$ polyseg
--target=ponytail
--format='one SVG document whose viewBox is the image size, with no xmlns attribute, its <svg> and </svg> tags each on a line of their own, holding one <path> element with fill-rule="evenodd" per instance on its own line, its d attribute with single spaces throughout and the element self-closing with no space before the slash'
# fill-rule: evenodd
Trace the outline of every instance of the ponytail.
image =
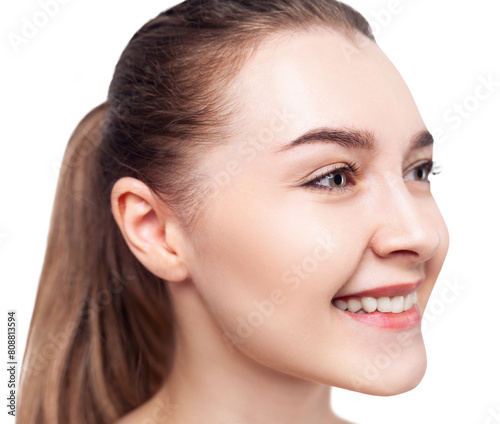
<svg viewBox="0 0 500 424">
<path fill-rule="evenodd" d="M 110 423 L 147 400 L 158 388 L 166 371 L 172 334 L 168 297 L 164 282 L 147 271 L 135 258 L 126 245 L 112 216 L 108 198 L 101 176 L 98 157 L 102 150 L 108 107 L 107 102 L 97 107 L 84 117 L 70 138 L 61 168 L 51 220 L 48 242 L 27 343 L 21 374 L 21 386 L 17 422 L 23 424 L 47 423 L 56 424 Z"/>
</svg>

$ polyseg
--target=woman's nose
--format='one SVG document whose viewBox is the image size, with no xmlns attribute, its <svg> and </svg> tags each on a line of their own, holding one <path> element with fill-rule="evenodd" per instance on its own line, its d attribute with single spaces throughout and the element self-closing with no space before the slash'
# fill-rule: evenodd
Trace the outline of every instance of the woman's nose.
<svg viewBox="0 0 500 424">
<path fill-rule="evenodd" d="M 396 180 L 392 179 L 385 188 L 380 191 L 373 212 L 377 214 L 376 229 L 371 241 L 371 247 L 374 253 L 381 257 L 400 256 L 414 263 L 425 262 L 434 256 L 440 245 L 441 241 L 440 233 L 433 222 L 436 206 L 430 192 L 424 192 L 419 190 L 411 191 L 402 179 Z"/>
</svg>

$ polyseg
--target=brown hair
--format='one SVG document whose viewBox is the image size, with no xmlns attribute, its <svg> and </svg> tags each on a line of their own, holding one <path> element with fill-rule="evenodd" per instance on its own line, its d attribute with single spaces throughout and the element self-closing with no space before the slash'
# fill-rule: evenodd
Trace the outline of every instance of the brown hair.
<svg viewBox="0 0 500 424">
<path fill-rule="evenodd" d="M 202 178 L 193 170 L 208 149 L 228 141 L 231 133 L 227 118 L 238 111 L 230 95 L 230 83 L 251 53 L 264 38 L 279 31 L 302 30 L 316 26 L 333 28 L 351 35 L 360 33 L 373 40 L 369 25 L 360 14 L 345 4 L 332 0 L 189 0 L 163 12 L 145 24 L 131 39 L 117 63 L 106 101 L 83 118 L 69 140 L 60 173 L 50 226 L 50 231 L 23 363 L 18 414 L 20 424 L 49 423 L 54 424 L 111 423 L 150 398 L 168 374 L 174 348 L 172 315 L 166 282 L 145 269 L 128 248 L 111 214 L 110 195 L 114 183 L 123 176 L 131 176 L 146 183 L 153 193 L 169 205 L 187 228 L 194 228 L 207 191 L 199 188 Z"/>
</svg>

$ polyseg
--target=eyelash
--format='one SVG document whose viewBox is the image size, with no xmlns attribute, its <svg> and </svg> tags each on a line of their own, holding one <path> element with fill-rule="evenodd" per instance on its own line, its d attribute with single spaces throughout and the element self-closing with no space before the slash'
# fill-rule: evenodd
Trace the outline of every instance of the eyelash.
<svg viewBox="0 0 500 424">
<path fill-rule="evenodd" d="M 308 182 L 303 185 L 305 187 L 312 190 L 318 190 L 331 192 L 332 191 L 337 191 L 344 192 L 349 190 L 348 186 L 340 187 L 328 187 L 317 183 L 329 175 L 341 172 L 348 174 L 346 177 L 349 179 L 349 177 L 354 178 L 358 177 L 360 166 L 353 163 L 346 163 L 346 164 L 332 168 L 324 172 L 319 176 Z M 437 164 L 433 160 L 427 161 L 417 165 L 408 172 L 414 172 L 414 171 L 422 168 L 426 171 L 427 177 L 431 175 L 436 175 L 441 172 Z M 349 180 L 345 183 L 348 184 Z"/>
<path fill-rule="evenodd" d="M 430 160 L 416 165 L 415 167 L 410 170 L 410 172 L 413 172 L 418 169 L 422 169 L 422 168 L 426 171 L 427 175 L 427 180 L 430 175 L 438 175 L 441 171 L 439 167 L 434 161 Z"/>
<path fill-rule="evenodd" d="M 353 163 L 348 163 L 332 168 L 324 172 L 319 176 L 308 182 L 304 184 L 304 187 L 314 190 L 325 190 L 329 192 L 334 191 L 339 191 L 344 192 L 348 190 L 347 186 L 343 187 L 327 187 L 322 185 L 316 184 L 320 181 L 329 175 L 335 173 L 344 172 L 347 174 L 347 178 L 352 177 L 356 178 L 359 173 L 360 166 Z M 348 184 L 348 181 L 345 183 Z"/>
</svg>

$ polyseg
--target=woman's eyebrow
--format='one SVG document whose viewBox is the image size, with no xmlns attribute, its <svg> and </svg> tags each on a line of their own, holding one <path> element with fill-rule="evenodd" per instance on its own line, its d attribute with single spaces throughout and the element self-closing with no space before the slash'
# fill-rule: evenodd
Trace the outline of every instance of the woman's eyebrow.
<svg viewBox="0 0 500 424">
<path fill-rule="evenodd" d="M 434 139 L 431 133 L 427 130 L 422 130 L 422 131 L 416 134 L 412 139 L 410 148 L 412 149 L 416 149 L 425 147 L 434 144 Z"/>
<path fill-rule="evenodd" d="M 373 133 L 369 130 L 347 129 L 325 128 L 311 129 L 294 140 L 274 151 L 276 153 L 290 150 L 300 145 L 318 143 L 333 143 L 349 149 L 358 149 L 375 150 L 376 144 L 376 139 Z M 415 135 L 410 142 L 410 149 L 422 148 L 429 145 L 432 145 L 434 141 L 432 136 L 429 131 L 423 130 Z"/>
</svg>

